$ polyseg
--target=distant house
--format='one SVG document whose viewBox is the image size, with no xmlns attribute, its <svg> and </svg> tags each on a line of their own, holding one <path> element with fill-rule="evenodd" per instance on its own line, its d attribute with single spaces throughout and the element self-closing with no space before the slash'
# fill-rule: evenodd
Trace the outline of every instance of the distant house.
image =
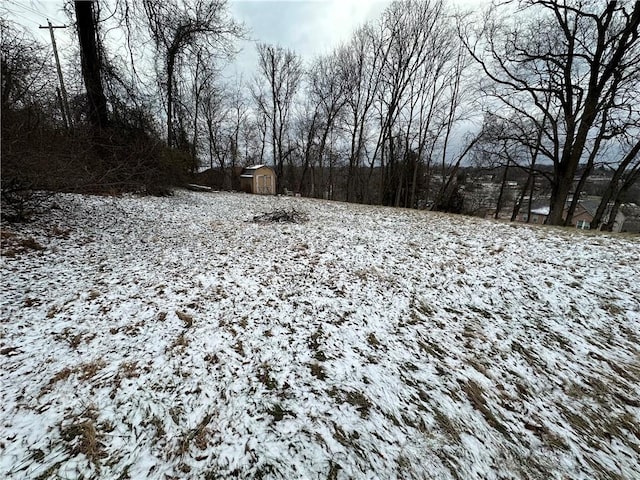
<svg viewBox="0 0 640 480">
<path fill-rule="evenodd" d="M 240 175 L 240 189 L 245 192 L 257 194 L 274 195 L 276 192 L 276 175 L 273 169 L 264 165 L 245 166 Z"/>
<path fill-rule="evenodd" d="M 531 217 L 529 220 L 529 215 L 525 209 L 520 211 L 520 212 L 516 218 L 516 221 L 524 222 L 528 222 L 538 224 L 543 224 L 545 223 L 550 211 L 549 206 L 545 207 L 539 207 L 531 209 Z"/>
<path fill-rule="evenodd" d="M 589 229 L 600 202 L 600 198 L 586 198 L 578 201 L 576 208 L 572 217 L 571 226 L 580 229 Z M 633 232 L 639 227 L 635 224 L 640 222 L 640 213 L 633 215 L 631 213 L 633 204 L 625 204 L 618 212 L 612 226 L 612 232 L 619 232 L 624 231 Z M 547 206 L 539 206 L 531 210 L 530 217 L 526 211 L 521 210 L 516 219 L 516 221 L 538 224 L 545 224 L 551 209 Z M 605 211 L 603 217 L 603 221 L 607 223 L 611 210 L 610 204 Z M 565 217 L 568 211 L 567 206 L 563 213 Z M 566 203 L 570 204 L 570 200 Z"/>
<path fill-rule="evenodd" d="M 600 202 L 600 198 L 586 198 L 588 199 L 579 200 L 577 204 L 576 209 L 572 218 L 572 225 L 579 229 L 589 229 Z M 625 216 L 620 209 L 613 221 L 612 230 L 614 232 L 620 232 L 625 221 Z M 609 217 L 612 209 L 612 204 L 609 204 L 605 210 L 602 219 L 605 223 L 609 221 Z"/>
</svg>

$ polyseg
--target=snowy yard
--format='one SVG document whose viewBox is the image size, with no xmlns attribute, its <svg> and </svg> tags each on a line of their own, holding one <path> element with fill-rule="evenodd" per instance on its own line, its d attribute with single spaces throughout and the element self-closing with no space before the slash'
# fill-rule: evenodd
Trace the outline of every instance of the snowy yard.
<svg viewBox="0 0 640 480">
<path fill-rule="evenodd" d="M 288 198 L 180 191 L 170 198 L 59 196 L 56 208 L 30 225 L 3 225 L 0 355 L 0 478 L 201 479 L 228 478 L 300 479 L 494 479 L 505 478 L 638 479 L 640 471 L 640 239 L 507 224 L 422 212 Z M 309 215 L 308 223 L 256 224 L 252 216 L 277 208 L 294 208 Z"/>
</svg>

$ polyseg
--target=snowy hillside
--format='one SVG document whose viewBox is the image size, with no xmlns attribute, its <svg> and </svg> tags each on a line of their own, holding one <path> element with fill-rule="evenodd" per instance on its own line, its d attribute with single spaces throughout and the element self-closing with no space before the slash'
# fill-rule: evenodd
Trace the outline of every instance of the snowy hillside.
<svg viewBox="0 0 640 480">
<path fill-rule="evenodd" d="M 289 198 L 258 197 L 241 194 L 177 192 L 173 198 L 59 196 L 58 207 L 32 224 L 3 226 L 0 362 L 0 478 L 171 479 L 179 478 L 356 479 L 640 478 L 640 239 L 513 225 L 421 212 Z M 299 224 L 252 223 L 253 216 L 279 207 L 308 213 L 309 222 Z"/>
</svg>

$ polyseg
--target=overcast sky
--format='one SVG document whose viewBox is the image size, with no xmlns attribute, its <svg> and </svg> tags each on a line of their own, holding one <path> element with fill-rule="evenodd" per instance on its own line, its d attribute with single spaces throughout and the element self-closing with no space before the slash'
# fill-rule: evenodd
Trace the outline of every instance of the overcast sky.
<svg viewBox="0 0 640 480">
<path fill-rule="evenodd" d="M 242 50 L 238 57 L 234 66 L 227 70 L 230 75 L 241 73 L 246 77 L 252 74 L 257 63 L 255 45 L 256 41 L 277 44 L 295 50 L 305 61 L 309 61 L 319 54 L 331 51 L 334 47 L 347 40 L 352 31 L 367 20 L 378 17 L 390 1 L 384 0 L 233 0 L 229 2 L 230 12 L 235 19 L 243 23 L 248 27 L 250 40 L 241 42 L 239 46 Z M 38 30 L 38 25 L 45 25 L 47 17 L 55 24 L 69 23 L 62 9 L 63 0 L 2 0 L 0 10 L 3 15 L 8 12 L 9 17 L 26 27 L 36 36 L 49 44 L 50 42 L 47 30 Z M 61 51 L 75 41 L 72 29 L 60 29 L 55 32 Z M 482 3 L 488 0 L 449 0 L 455 4 Z"/>
<path fill-rule="evenodd" d="M 346 40 L 354 29 L 368 19 L 377 17 L 388 3 L 387 1 L 347 0 L 286 1 L 260 0 L 251 1 L 235 1 L 231 3 L 231 11 L 234 17 L 246 24 L 254 40 L 270 43 L 278 43 L 297 50 L 304 58 L 328 51 L 342 41 Z"/>
<path fill-rule="evenodd" d="M 382 0 L 295 0 L 285 1 L 263 0 L 251 0 L 247 1 L 232 1 L 230 7 L 232 15 L 248 27 L 250 40 L 241 43 L 242 51 L 238 56 L 235 68 L 246 76 L 252 73 L 257 63 L 255 42 L 278 44 L 296 51 L 305 61 L 309 61 L 317 55 L 330 52 L 334 47 L 347 40 L 355 28 L 369 19 L 377 17 L 389 2 Z"/>
<path fill-rule="evenodd" d="M 301 55 L 304 60 L 309 60 L 318 54 L 329 51 L 341 42 L 346 41 L 352 31 L 366 20 L 377 17 L 389 2 L 385 0 L 293 0 L 285 1 L 263 0 L 234 0 L 229 3 L 230 12 L 235 19 L 245 24 L 249 31 L 250 40 L 240 42 L 239 47 L 243 49 L 238 58 L 238 70 L 245 73 L 256 64 L 255 41 L 278 44 L 293 49 Z M 69 23 L 62 9 L 63 0 L 2 0 L 2 14 L 8 12 L 10 18 L 26 27 L 39 38 L 49 42 L 48 31 L 38 29 L 38 25 L 45 25 L 48 17 L 55 24 Z M 60 49 L 74 40 L 71 29 L 60 29 L 55 32 Z"/>
</svg>

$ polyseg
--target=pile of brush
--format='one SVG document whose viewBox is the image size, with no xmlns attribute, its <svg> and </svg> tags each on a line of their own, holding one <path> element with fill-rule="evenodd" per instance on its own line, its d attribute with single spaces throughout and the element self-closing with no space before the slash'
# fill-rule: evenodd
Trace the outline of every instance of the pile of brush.
<svg viewBox="0 0 640 480">
<path fill-rule="evenodd" d="M 278 209 L 271 212 L 253 216 L 253 221 L 257 223 L 304 223 L 309 219 L 307 214 L 293 209 L 290 210 Z"/>
</svg>

